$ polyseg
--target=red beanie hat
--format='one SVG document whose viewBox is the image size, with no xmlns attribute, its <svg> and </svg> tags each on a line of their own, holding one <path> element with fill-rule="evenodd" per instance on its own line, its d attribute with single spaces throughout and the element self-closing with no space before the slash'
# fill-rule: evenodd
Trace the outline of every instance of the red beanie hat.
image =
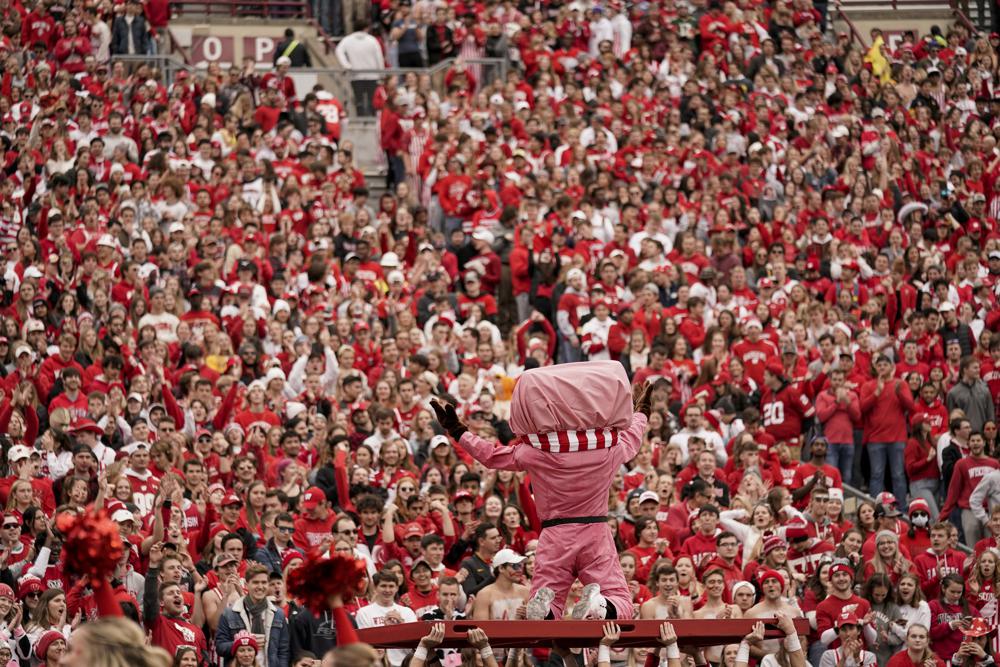
<svg viewBox="0 0 1000 667">
<path fill-rule="evenodd" d="M 767 579 L 776 578 L 780 583 L 783 589 L 786 583 L 784 576 L 779 571 L 772 569 L 766 569 L 761 571 L 758 578 L 759 581 L 762 585 Z"/>
<path fill-rule="evenodd" d="M 256 638 L 253 634 L 245 630 L 239 632 L 234 636 L 232 650 L 232 655 L 235 657 L 237 650 L 242 647 L 249 646 L 253 648 L 255 652 L 259 650 Z"/>
<path fill-rule="evenodd" d="M 36 657 L 41 661 L 45 661 L 48 649 L 53 642 L 57 640 L 61 640 L 65 641 L 65 637 L 60 632 L 53 630 L 49 630 L 42 634 L 36 645 L 35 652 Z"/>
<path fill-rule="evenodd" d="M 40 579 L 32 575 L 26 575 L 19 580 L 18 585 L 18 598 L 22 600 L 27 597 L 28 594 L 36 592 L 41 594 L 45 589 Z"/>
<path fill-rule="evenodd" d="M 283 573 L 292 561 L 297 560 L 305 561 L 305 557 L 298 551 L 290 548 L 282 557 L 281 569 Z"/>
</svg>

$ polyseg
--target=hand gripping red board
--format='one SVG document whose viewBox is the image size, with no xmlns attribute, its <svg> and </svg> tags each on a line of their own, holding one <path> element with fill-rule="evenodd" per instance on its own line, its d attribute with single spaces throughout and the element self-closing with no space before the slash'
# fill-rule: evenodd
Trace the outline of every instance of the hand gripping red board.
<svg viewBox="0 0 1000 667">
<path fill-rule="evenodd" d="M 556 644 L 575 647 L 596 647 L 603 635 L 603 620 L 546 620 L 542 621 L 502 620 L 487 621 L 461 620 L 457 621 L 445 621 L 445 637 L 441 646 L 445 648 L 468 648 L 467 634 L 470 629 L 479 628 L 485 632 L 494 648 L 526 648 Z M 776 639 L 785 636 L 772 619 L 680 619 L 670 620 L 682 646 L 710 646 L 723 644 L 738 643 L 751 632 L 756 621 L 764 621 L 766 628 L 765 639 Z M 359 640 L 379 648 L 415 648 L 422 637 L 428 633 L 433 621 L 423 621 L 358 630 Z M 616 621 L 621 629 L 621 637 L 616 647 L 654 647 L 659 645 L 659 629 L 664 620 Z M 807 619 L 795 619 L 795 625 L 800 635 L 808 635 L 809 628 Z"/>
</svg>

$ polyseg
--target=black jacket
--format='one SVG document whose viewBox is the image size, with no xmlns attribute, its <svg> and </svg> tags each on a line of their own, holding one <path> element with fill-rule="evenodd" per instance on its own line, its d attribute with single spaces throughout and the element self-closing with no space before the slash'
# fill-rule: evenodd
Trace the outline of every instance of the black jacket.
<svg viewBox="0 0 1000 667">
<path fill-rule="evenodd" d="M 452 31 L 450 27 L 433 24 L 426 27 L 426 46 L 429 64 L 433 65 L 453 55 L 455 48 Z M 443 28 L 443 39 L 439 32 L 439 28 Z"/>
<path fill-rule="evenodd" d="M 329 612 L 324 611 L 321 617 L 317 619 L 307 608 L 292 603 L 289 608 L 290 620 L 290 652 L 293 657 L 304 651 L 308 651 L 321 658 L 330 650 L 336 647 L 336 629 L 332 622 Z"/>
<path fill-rule="evenodd" d="M 124 16 L 119 16 L 113 20 L 110 50 L 113 55 L 128 55 L 128 37 L 129 25 Z M 149 51 L 149 33 L 145 18 L 141 15 L 136 15 L 131 24 L 132 37 L 136 55 L 146 55 Z"/>
<path fill-rule="evenodd" d="M 311 59 L 307 49 L 305 43 L 297 39 L 293 38 L 283 40 L 276 46 L 274 54 L 274 64 L 276 65 L 278 59 L 285 54 L 291 61 L 291 67 L 295 68 L 300 67 L 312 67 Z M 294 42 L 294 48 L 288 49 Z"/>
</svg>

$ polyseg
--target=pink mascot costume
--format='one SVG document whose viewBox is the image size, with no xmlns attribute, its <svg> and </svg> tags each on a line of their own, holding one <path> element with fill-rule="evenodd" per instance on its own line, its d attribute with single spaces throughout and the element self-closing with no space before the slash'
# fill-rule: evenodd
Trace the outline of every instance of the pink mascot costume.
<svg viewBox="0 0 1000 667">
<path fill-rule="evenodd" d="M 518 438 L 510 446 L 484 440 L 465 429 L 451 405 L 433 404 L 441 424 L 471 456 L 489 468 L 529 472 L 535 500 L 543 526 L 536 555 L 536 568 L 528 610 L 528 618 L 562 617 L 568 591 L 577 577 L 585 586 L 580 603 L 573 609 L 573 618 L 633 618 L 632 597 L 619 564 L 616 548 L 607 522 L 609 489 L 616 471 L 635 456 L 640 448 L 649 410 L 648 387 L 635 399 L 622 364 L 610 360 L 550 366 L 531 370 L 520 376 L 513 393 L 509 425 Z"/>
</svg>

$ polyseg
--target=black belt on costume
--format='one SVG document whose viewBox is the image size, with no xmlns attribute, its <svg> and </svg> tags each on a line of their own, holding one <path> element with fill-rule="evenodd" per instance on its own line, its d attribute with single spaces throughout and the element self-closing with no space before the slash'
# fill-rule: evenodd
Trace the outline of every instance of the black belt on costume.
<svg viewBox="0 0 1000 667">
<path fill-rule="evenodd" d="M 607 520 L 607 516 L 587 516 L 585 517 L 572 517 L 552 519 L 542 521 L 541 526 L 543 529 L 553 527 L 560 525 L 573 524 L 588 524 L 605 523 Z"/>
</svg>

